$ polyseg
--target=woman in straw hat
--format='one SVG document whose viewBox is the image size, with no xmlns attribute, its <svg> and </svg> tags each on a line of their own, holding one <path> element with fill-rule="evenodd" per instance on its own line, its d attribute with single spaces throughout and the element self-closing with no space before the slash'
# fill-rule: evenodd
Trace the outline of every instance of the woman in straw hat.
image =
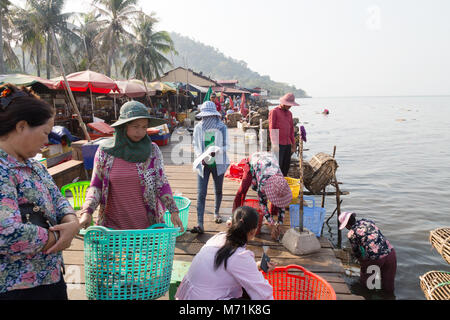
<svg viewBox="0 0 450 320">
<path fill-rule="evenodd" d="M 271 229 L 271 235 L 274 240 L 279 240 L 281 233 L 281 227 L 284 217 L 284 209 L 292 200 L 292 192 L 282 173 L 277 160 L 272 153 L 266 152 L 257 152 L 246 159 L 244 169 L 242 181 L 239 189 L 235 197 L 233 207 L 233 211 L 244 204 L 245 198 L 250 185 L 258 193 L 259 205 Z M 268 200 L 272 203 L 269 211 L 268 205 Z M 272 217 L 277 214 L 277 221 Z"/>
<path fill-rule="evenodd" d="M 208 183 L 211 174 L 213 177 L 215 188 L 215 204 L 214 219 L 216 223 L 222 223 L 222 219 L 219 213 L 223 194 L 223 183 L 225 173 L 230 163 L 227 154 L 227 149 L 228 133 L 226 125 L 221 120 L 221 115 L 218 111 L 214 102 L 208 101 L 201 106 L 201 112 L 196 116 L 203 120 L 195 126 L 193 136 L 193 145 L 196 158 L 204 156 L 206 151 L 210 148 L 217 151 L 207 155 L 210 161 L 199 161 L 195 169 L 198 175 L 197 224 L 190 232 L 200 234 L 204 232 L 204 214 Z"/>
<path fill-rule="evenodd" d="M 349 212 L 343 212 L 339 217 L 340 224 L 339 229 L 341 230 L 345 228 L 349 230 L 347 236 L 350 242 L 354 256 L 359 260 L 361 269 L 360 274 L 360 283 L 365 287 L 369 287 L 368 279 L 374 271 L 368 268 L 375 265 L 380 272 L 381 280 L 381 288 L 386 294 L 394 294 L 394 286 L 396 270 L 397 266 L 395 250 L 373 221 L 366 219 L 362 219 L 356 220 L 356 214 Z"/>
<path fill-rule="evenodd" d="M 100 205 L 98 225 L 120 230 L 131 229 L 146 229 L 152 225 L 165 222 L 163 217 L 166 209 L 171 213 L 171 221 L 175 227 L 180 227 L 184 231 L 182 223 L 179 217 L 179 211 L 173 198 L 171 189 L 164 171 L 163 157 L 157 145 L 151 141 L 147 134 L 147 128 L 156 125 L 160 125 L 159 119 L 154 119 L 150 117 L 146 107 L 142 103 L 135 101 L 126 102 L 121 108 L 119 120 L 114 124 L 115 130 L 114 137 L 109 139 L 100 146 L 95 156 L 91 184 L 81 211 L 81 226 L 85 228 L 89 226 L 92 220 L 92 215 L 96 208 Z"/>
</svg>

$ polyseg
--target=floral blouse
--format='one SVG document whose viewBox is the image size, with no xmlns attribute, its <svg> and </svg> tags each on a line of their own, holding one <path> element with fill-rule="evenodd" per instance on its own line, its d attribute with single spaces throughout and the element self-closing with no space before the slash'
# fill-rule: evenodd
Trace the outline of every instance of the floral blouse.
<svg viewBox="0 0 450 320">
<path fill-rule="evenodd" d="M 174 200 L 168 180 L 164 172 L 164 166 L 161 151 L 157 145 L 153 142 L 152 147 L 152 154 L 145 163 L 136 163 L 138 173 L 140 180 L 145 205 L 150 225 L 161 223 L 165 223 L 164 218 L 166 208 L 171 214 L 180 212 Z M 109 183 L 110 172 L 115 158 L 99 148 L 94 159 L 94 169 L 92 175 L 91 183 L 82 208 L 87 210 L 91 215 L 100 204 L 99 217 L 97 225 L 103 225 L 106 205 L 108 203 Z"/>
<path fill-rule="evenodd" d="M 35 225 L 22 223 L 19 205 L 29 203 L 35 203 L 50 217 L 60 223 L 65 215 L 75 213 L 66 198 L 64 198 L 48 172 L 38 161 L 30 159 L 24 164 L 0 149 L 0 293 L 18 289 L 24 289 L 59 282 L 61 275 L 61 267 L 63 263 L 62 253 L 46 254 L 40 252 L 48 240 L 48 230 Z"/>
<path fill-rule="evenodd" d="M 252 189 L 258 193 L 258 196 L 260 207 L 263 211 L 264 216 L 265 216 L 269 223 L 274 223 L 273 218 L 269 210 L 268 205 L 268 201 L 267 196 L 263 190 L 266 181 L 271 177 L 277 174 L 283 176 L 277 160 L 272 153 L 266 152 L 259 152 L 252 155 L 249 162 L 251 172 L 252 176 Z M 278 221 L 281 225 L 283 222 L 285 212 L 284 208 L 278 208 Z"/>
<path fill-rule="evenodd" d="M 348 233 L 347 236 L 351 244 L 353 252 L 358 259 L 363 260 L 374 260 L 382 258 L 386 256 L 391 252 L 393 248 L 388 240 L 384 236 L 372 220 L 361 219 L 356 222 Z"/>
</svg>

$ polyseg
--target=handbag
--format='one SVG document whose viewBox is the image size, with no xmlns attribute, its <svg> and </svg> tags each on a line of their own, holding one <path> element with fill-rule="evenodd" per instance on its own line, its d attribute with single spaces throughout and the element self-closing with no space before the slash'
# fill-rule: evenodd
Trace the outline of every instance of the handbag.
<svg viewBox="0 0 450 320">
<path fill-rule="evenodd" d="M 40 207 L 34 203 L 28 203 L 19 205 L 19 209 L 21 214 L 22 222 L 26 224 L 32 224 L 48 229 L 53 226 L 57 224 L 52 218 L 46 216 Z"/>
</svg>

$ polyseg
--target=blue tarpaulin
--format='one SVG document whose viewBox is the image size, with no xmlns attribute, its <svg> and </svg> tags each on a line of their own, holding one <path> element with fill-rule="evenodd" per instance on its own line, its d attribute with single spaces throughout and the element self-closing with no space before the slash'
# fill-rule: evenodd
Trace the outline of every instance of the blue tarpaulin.
<svg viewBox="0 0 450 320">
<path fill-rule="evenodd" d="M 79 138 L 72 136 L 72 135 L 68 129 L 62 126 L 54 126 L 51 132 L 48 137 L 50 143 L 55 144 L 61 144 L 63 138 L 66 136 L 69 144 L 72 142 L 80 140 Z"/>
</svg>

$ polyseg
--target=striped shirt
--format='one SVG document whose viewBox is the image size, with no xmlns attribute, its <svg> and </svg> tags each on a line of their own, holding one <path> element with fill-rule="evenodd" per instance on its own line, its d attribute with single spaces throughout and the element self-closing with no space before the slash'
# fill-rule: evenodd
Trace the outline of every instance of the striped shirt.
<svg viewBox="0 0 450 320">
<path fill-rule="evenodd" d="M 110 195 L 105 210 L 105 214 L 104 227 L 120 230 L 147 229 L 150 225 L 145 206 L 139 178 L 137 168 L 135 164 L 119 158 L 115 158 L 110 174 Z"/>
</svg>

